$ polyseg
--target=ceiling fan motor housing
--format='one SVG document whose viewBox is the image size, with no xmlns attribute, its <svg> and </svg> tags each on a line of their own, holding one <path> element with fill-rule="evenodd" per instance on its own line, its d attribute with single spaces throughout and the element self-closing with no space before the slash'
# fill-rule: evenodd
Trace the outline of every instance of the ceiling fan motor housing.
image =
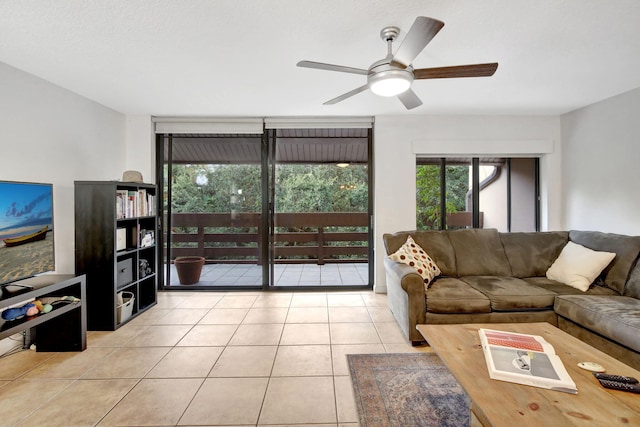
<svg viewBox="0 0 640 427">
<path fill-rule="evenodd" d="M 409 89 L 414 79 L 414 76 L 411 67 L 401 68 L 397 66 L 391 65 L 391 58 L 388 57 L 383 60 L 376 62 L 369 68 L 369 72 L 367 76 L 368 87 L 376 94 L 383 96 L 395 96 Z"/>
</svg>

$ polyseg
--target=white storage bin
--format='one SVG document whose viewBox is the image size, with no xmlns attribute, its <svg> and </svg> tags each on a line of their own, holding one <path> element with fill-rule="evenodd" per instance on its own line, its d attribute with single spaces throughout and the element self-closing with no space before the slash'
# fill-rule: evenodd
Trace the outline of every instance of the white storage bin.
<svg viewBox="0 0 640 427">
<path fill-rule="evenodd" d="M 133 312 L 133 307 L 135 298 L 133 292 L 119 292 L 117 295 L 118 300 L 117 311 L 117 323 L 119 324 L 124 322 L 130 318 Z"/>
</svg>

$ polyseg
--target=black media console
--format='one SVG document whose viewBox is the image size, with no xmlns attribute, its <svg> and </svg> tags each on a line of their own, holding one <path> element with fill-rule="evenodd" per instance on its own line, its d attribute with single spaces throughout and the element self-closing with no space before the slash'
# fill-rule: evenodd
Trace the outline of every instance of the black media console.
<svg viewBox="0 0 640 427">
<path fill-rule="evenodd" d="M 56 303 L 52 311 L 34 316 L 8 321 L 0 319 L 0 340 L 23 331 L 27 331 L 26 342 L 26 347 L 35 342 L 37 351 L 46 352 L 82 351 L 86 349 L 86 332 L 87 326 L 86 303 L 86 280 L 85 275 L 51 275 L 39 276 L 20 281 L 16 284 L 29 286 L 25 288 L 11 285 L 0 289 L 0 310 L 18 304 L 27 303 L 31 299 L 70 296 L 78 298 L 80 302 Z"/>
</svg>

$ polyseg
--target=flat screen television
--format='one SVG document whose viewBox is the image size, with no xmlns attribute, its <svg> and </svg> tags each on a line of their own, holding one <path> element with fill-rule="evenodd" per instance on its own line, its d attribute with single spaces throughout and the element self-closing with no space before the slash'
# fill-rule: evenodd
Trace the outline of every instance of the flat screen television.
<svg viewBox="0 0 640 427">
<path fill-rule="evenodd" d="M 53 224 L 53 189 L 51 184 L 19 182 L 0 181 L 0 293 L 21 287 L 17 281 L 43 273 L 55 270 Z"/>
</svg>

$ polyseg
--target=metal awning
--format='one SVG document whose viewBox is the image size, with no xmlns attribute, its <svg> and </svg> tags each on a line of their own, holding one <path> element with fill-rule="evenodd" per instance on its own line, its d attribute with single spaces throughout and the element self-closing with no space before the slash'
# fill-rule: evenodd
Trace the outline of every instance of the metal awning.
<svg viewBox="0 0 640 427">
<path fill-rule="evenodd" d="M 357 128 L 342 128 L 330 129 L 279 129 L 275 130 L 276 144 L 276 160 L 281 163 L 368 163 L 368 147 L 369 129 Z M 178 164 L 253 164 L 261 162 L 261 147 L 262 135 L 248 134 L 218 134 L 214 135 L 200 134 L 172 134 L 172 141 L 173 146 L 172 155 L 172 162 Z M 165 143 L 165 159 L 168 159 L 168 145 Z"/>
</svg>

